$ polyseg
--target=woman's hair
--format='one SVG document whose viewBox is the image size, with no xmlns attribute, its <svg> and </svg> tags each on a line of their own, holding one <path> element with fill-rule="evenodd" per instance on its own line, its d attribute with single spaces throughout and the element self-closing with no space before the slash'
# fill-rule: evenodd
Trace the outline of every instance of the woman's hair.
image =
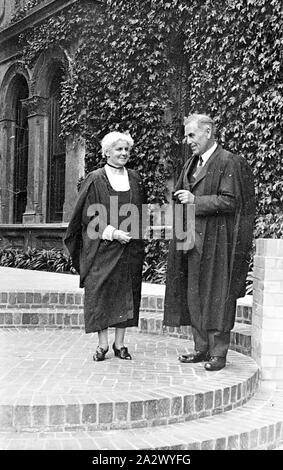
<svg viewBox="0 0 283 470">
<path fill-rule="evenodd" d="M 134 142 L 132 138 L 129 133 L 125 132 L 125 133 L 114 131 L 109 133 L 104 136 L 101 142 L 102 152 L 103 156 L 107 156 L 106 155 L 107 150 L 113 146 L 117 141 L 121 140 L 126 141 L 129 145 L 131 147 L 133 146 Z"/>
</svg>

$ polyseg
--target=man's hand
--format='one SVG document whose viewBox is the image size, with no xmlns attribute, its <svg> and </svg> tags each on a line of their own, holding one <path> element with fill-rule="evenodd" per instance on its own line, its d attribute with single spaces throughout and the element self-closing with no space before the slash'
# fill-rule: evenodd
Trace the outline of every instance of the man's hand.
<svg viewBox="0 0 283 470">
<path fill-rule="evenodd" d="M 113 239 L 115 239 L 121 243 L 121 244 L 125 244 L 129 243 L 132 237 L 129 236 L 129 232 L 125 232 L 122 230 L 115 229 L 113 233 Z"/>
<path fill-rule="evenodd" d="M 190 191 L 186 190 L 179 190 L 174 193 L 174 196 L 176 196 L 182 204 L 193 204 L 195 199 L 195 197 Z"/>
</svg>

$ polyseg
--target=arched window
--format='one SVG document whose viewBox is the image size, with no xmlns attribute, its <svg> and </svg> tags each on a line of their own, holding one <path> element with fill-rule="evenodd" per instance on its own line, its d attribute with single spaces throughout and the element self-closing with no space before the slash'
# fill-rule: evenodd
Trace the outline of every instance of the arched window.
<svg viewBox="0 0 283 470">
<path fill-rule="evenodd" d="M 28 98 L 28 87 L 25 78 L 22 76 L 17 76 L 15 84 L 15 91 L 16 95 L 15 100 L 15 142 L 14 165 L 14 199 L 13 222 L 16 223 L 22 223 L 22 216 L 25 211 L 27 202 L 27 190 L 28 168 L 28 126 L 27 111 L 22 105 L 22 100 Z"/>
<path fill-rule="evenodd" d="M 56 222 L 61 222 L 63 217 L 63 210 L 65 191 L 65 140 L 60 137 L 61 128 L 60 123 L 60 101 L 61 93 L 62 71 L 59 68 L 51 83 L 49 98 L 50 96 L 49 119 L 49 144 L 48 167 L 48 193 L 47 216 L 47 222 L 55 223 Z"/>
</svg>

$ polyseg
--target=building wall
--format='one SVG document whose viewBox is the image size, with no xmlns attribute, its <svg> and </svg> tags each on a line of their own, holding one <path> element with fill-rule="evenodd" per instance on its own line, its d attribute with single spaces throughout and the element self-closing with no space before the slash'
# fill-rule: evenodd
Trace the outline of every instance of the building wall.
<svg viewBox="0 0 283 470">
<path fill-rule="evenodd" d="M 15 213 L 20 197 L 25 206 L 21 222 L 25 226 L 38 224 L 44 230 L 43 224 L 50 222 L 50 214 L 54 208 L 50 206 L 52 191 L 48 186 L 51 180 L 50 140 L 51 118 L 52 82 L 58 71 L 63 69 L 65 73 L 70 73 L 69 63 L 76 46 L 72 45 L 72 51 L 65 51 L 59 46 L 45 52 L 39 56 L 32 69 L 27 69 L 21 60 L 21 52 L 18 46 L 18 35 L 30 26 L 39 24 L 55 13 L 79 0 L 41 0 L 34 8 L 30 9 L 20 21 L 11 21 L 12 17 L 18 9 L 23 7 L 25 0 L 0 0 L 0 238 L 5 241 L 5 246 L 9 240 L 7 236 L 7 230 L 1 232 L 1 224 L 15 224 Z M 71 136 L 65 144 L 62 155 L 65 160 L 65 189 L 63 211 L 53 222 L 63 228 L 62 222 L 68 222 L 77 194 L 77 180 L 84 175 L 84 158 L 85 154 L 84 143 L 78 136 Z M 20 191 L 15 185 L 15 176 L 20 165 L 23 161 L 22 153 L 28 146 L 28 152 L 26 170 L 21 170 L 26 177 L 26 194 L 19 195 Z M 24 134 L 25 129 L 19 122 L 17 116 L 27 116 L 28 131 Z M 22 145 L 25 141 L 20 133 L 22 128 L 22 134 L 27 137 L 28 145 Z M 23 94 L 23 87 L 28 90 L 27 95 Z M 16 159 L 16 147 L 18 150 Z"/>
<path fill-rule="evenodd" d="M 12 15 L 15 11 L 16 5 L 16 0 L 0 0 L 0 29 L 3 29 L 10 22 Z"/>
<path fill-rule="evenodd" d="M 36 5 L 28 11 L 20 20 L 12 17 L 18 10 L 33 0 L 0 0 L 0 19 L 2 6 L 3 17 L 0 26 L 0 247 L 10 244 L 17 246 L 21 245 L 26 246 L 27 240 L 31 240 L 30 234 L 24 235 L 21 224 L 28 233 L 37 225 L 41 231 L 47 231 L 47 224 L 53 223 L 58 226 L 58 230 L 64 230 L 64 223 L 68 222 L 77 196 L 77 182 L 84 174 L 85 146 L 80 136 L 69 136 L 65 143 L 65 167 L 64 200 L 62 217 L 54 220 L 50 217 L 50 194 L 53 190 L 49 173 L 50 159 L 50 137 L 51 121 L 50 117 L 51 85 L 57 70 L 63 69 L 66 74 L 72 74 L 72 63 L 75 59 L 76 44 L 71 44 L 67 51 L 59 45 L 41 54 L 31 68 L 27 68 L 22 61 L 18 40 L 19 35 L 28 28 L 44 22 L 53 14 L 77 2 L 90 4 L 88 0 L 38 0 Z M 25 83 L 28 90 L 27 96 L 20 100 L 22 108 L 27 115 L 28 129 L 28 153 L 26 171 L 27 178 L 25 207 L 20 219 L 16 218 L 18 202 L 18 190 L 15 186 L 15 177 L 17 173 L 18 161 L 16 157 L 18 127 L 15 98 L 19 90 L 19 83 Z M 181 102 L 183 95 L 182 84 L 186 77 L 186 70 L 179 66 L 184 78 L 183 82 L 180 76 L 176 76 L 176 99 L 182 111 L 184 106 Z M 173 178 L 168 183 L 168 192 L 172 191 L 174 184 Z M 94 9 L 98 0 L 90 2 Z M 32 237 L 33 243 L 37 244 L 37 237 Z M 170 109 L 167 118 L 171 120 Z"/>
</svg>

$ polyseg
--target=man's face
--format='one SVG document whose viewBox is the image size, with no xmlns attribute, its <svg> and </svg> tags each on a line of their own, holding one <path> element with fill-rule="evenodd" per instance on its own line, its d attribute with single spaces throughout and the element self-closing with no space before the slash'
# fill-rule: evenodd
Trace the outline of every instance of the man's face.
<svg viewBox="0 0 283 470">
<path fill-rule="evenodd" d="M 185 126 L 185 136 L 186 142 L 191 148 L 193 155 L 198 155 L 196 156 L 202 155 L 205 151 L 209 149 L 211 145 L 210 139 L 211 135 L 211 131 L 210 126 L 204 124 L 199 127 L 197 121 L 192 121 Z"/>
</svg>

